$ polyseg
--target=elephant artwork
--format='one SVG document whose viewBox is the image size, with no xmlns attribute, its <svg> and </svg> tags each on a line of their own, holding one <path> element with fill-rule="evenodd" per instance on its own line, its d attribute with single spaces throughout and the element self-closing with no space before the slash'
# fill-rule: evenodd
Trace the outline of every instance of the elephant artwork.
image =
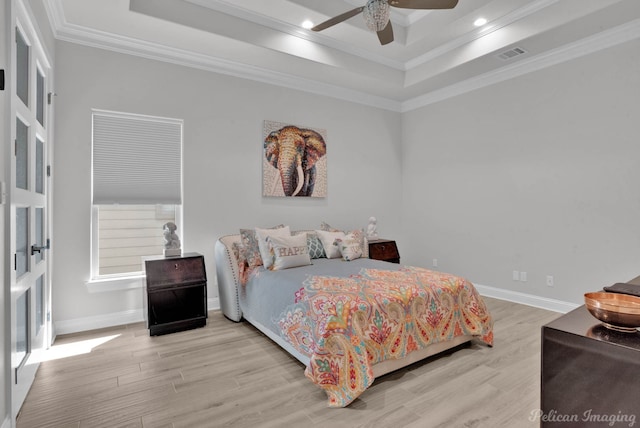
<svg viewBox="0 0 640 428">
<path fill-rule="evenodd" d="M 326 143 L 320 132 L 310 129 L 274 122 L 265 121 L 264 155 L 266 162 L 263 168 L 263 195 L 268 196 L 280 196 L 280 185 L 284 196 L 305 196 L 322 197 L 326 196 L 326 158 L 322 159 L 326 153 Z"/>
</svg>

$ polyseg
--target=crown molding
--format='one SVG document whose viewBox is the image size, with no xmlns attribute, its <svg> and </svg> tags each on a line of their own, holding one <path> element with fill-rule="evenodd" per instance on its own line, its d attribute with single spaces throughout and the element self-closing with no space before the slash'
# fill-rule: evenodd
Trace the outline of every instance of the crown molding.
<svg viewBox="0 0 640 428">
<path fill-rule="evenodd" d="M 280 72 L 238 62 L 187 51 L 163 45 L 67 23 L 62 19 L 63 24 L 55 30 L 55 37 L 59 40 L 165 62 L 280 86 L 335 98 L 392 111 L 399 112 L 402 104 L 398 101 L 343 87 L 296 76 L 292 74 Z"/>
<path fill-rule="evenodd" d="M 57 38 L 59 28 L 64 28 L 67 24 L 62 4 L 62 0 L 45 0 L 44 2 L 45 10 L 52 28 L 53 35 Z"/>
<path fill-rule="evenodd" d="M 500 68 L 414 98 L 403 102 L 401 111 L 406 112 L 432 104 L 478 89 L 549 67 L 568 61 L 623 43 L 640 38 L 640 18 L 604 31 L 535 56 L 530 57 Z"/>
<path fill-rule="evenodd" d="M 16 26 L 25 28 L 22 29 L 28 31 L 23 35 L 36 47 L 36 51 L 41 53 L 39 60 L 43 62 L 43 66 L 50 69 L 53 63 L 51 54 L 45 45 L 41 41 L 45 39 L 36 19 L 33 11 L 30 5 L 27 1 L 21 0 L 16 2 L 16 9 L 18 10 Z M 33 34 L 37 37 L 32 38 L 27 35 Z"/>
<path fill-rule="evenodd" d="M 334 98 L 400 113 L 407 112 L 491 85 L 611 47 L 640 37 L 640 18 L 541 54 L 522 59 L 494 70 L 404 101 L 377 96 L 368 93 L 255 66 L 178 49 L 150 42 L 88 28 L 68 23 L 65 18 L 61 0 L 45 0 L 45 5 L 51 23 L 54 36 L 60 40 L 198 69 L 256 81 Z M 535 3 L 540 7 L 545 3 L 550 3 L 558 0 L 540 0 Z"/>
</svg>

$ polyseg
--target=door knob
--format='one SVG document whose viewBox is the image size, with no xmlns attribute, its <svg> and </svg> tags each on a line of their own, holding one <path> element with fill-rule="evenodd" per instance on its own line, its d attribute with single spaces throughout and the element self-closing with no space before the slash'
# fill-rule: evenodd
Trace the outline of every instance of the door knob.
<svg viewBox="0 0 640 428">
<path fill-rule="evenodd" d="M 50 249 L 50 239 L 47 239 L 46 244 L 46 246 L 40 246 L 32 245 L 31 248 L 31 253 L 32 257 L 37 251 L 37 253 L 41 253 L 42 250 L 46 250 Z"/>
</svg>

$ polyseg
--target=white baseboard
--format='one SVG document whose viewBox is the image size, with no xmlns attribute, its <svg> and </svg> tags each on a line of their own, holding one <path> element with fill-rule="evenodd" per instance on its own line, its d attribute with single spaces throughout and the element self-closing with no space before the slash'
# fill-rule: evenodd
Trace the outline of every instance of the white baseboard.
<svg viewBox="0 0 640 428">
<path fill-rule="evenodd" d="M 208 299 L 208 309 L 209 311 L 214 310 L 220 310 L 220 302 L 218 297 L 214 298 L 212 298 Z"/>
<path fill-rule="evenodd" d="M 56 335 L 60 335 L 111 327 L 145 321 L 145 315 L 143 309 L 132 310 L 95 316 L 66 320 L 56 321 L 54 330 Z M 215 310 L 220 309 L 220 303 L 218 297 L 207 300 L 208 310 Z"/>
<path fill-rule="evenodd" d="M 572 303 L 533 295 L 510 290 L 502 289 L 478 284 L 474 284 L 479 293 L 484 296 L 513 302 L 561 313 L 566 313 L 580 306 L 579 304 Z"/>
<path fill-rule="evenodd" d="M 140 322 L 144 321 L 144 314 L 142 309 L 133 310 L 74 319 L 57 321 L 55 323 L 55 329 L 56 335 L 60 335 L 92 330 Z"/>
<path fill-rule="evenodd" d="M 55 322 L 55 331 L 57 335 L 74 333 L 115 326 L 145 321 L 143 309 L 127 311 L 83 318 L 59 321 Z M 572 303 L 533 295 L 509 290 L 502 289 L 478 284 L 474 284 L 479 293 L 484 296 L 540 308 L 556 312 L 566 313 L 581 305 Z M 212 298 L 207 301 L 209 310 L 216 310 L 220 309 L 220 303 L 219 298 Z M 5 428 L 4 424 L 0 428 Z"/>
</svg>

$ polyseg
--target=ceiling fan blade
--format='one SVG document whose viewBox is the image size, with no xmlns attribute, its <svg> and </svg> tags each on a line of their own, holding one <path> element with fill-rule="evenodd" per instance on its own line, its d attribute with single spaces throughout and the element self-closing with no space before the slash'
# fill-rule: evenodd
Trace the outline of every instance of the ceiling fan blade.
<svg viewBox="0 0 640 428">
<path fill-rule="evenodd" d="M 364 6 L 361 6 L 330 19 L 322 23 L 317 25 L 310 30 L 314 31 L 321 31 L 344 21 L 360 13 L 364 10 Z"/>
<path fill-rule="evenodd" d="M 417 9 L 450 9 L 454 8 L 457 4 L 459 0 L 389 0 L 389 5 L 400 8 Z"/>
<path fill-rule="evenodd" d="M 394 39 L 394 37 L 392 25 L 390 19 L 387 24 L 383 30 L 377 32 L 378 37 L 381 44 L 381 45 L 385 45 L 392 42 Z"/>
</svg>

